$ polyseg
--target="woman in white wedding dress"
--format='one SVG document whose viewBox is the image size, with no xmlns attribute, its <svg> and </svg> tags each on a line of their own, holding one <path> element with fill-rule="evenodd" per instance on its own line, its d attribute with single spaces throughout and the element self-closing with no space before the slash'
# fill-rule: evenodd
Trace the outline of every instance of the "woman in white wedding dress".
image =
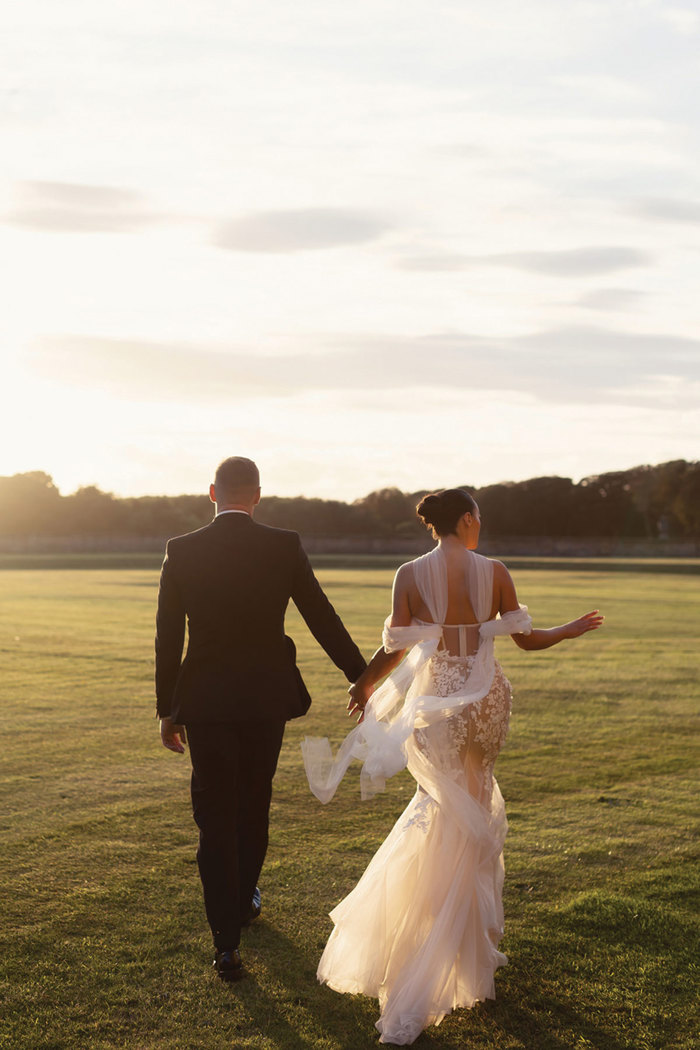
<svg viewBox="0 0 700 1050">
<path fill-rule="evenodd" d="M 319 963 L 317 978 L 339 992 L 361 993 L 379 998 L 381 1015 L 377 1023 L 381 1043 L 411 1044 L 426 1026 L 439 1023 L 450 1011 L 494 996 L 494 971 L 508 960 L 497 948 L 503 932 L 503 848 L 507 827 L 503 801 L 492 770 L 507 733 L 512 689 L 493 655 L 493 636 L 508 633 L 523 650 L 543 649 L 598 628 L 604 619 L 596 611 L 550 630 L 533 630 L 527 609 L 519 604 L 511 577 L 503 564 L 475 554 L 480 528 L 479 508 L 466 490 L 454 489 L 426 496 L 416 510 L 439 541 L 434 551 L 400 567 L 394 582 L 392 614 L 385 624 L 383 644 L 351 691 L 349 710 L 362 716 L 333 759 L 328 741 L 307 738 L 302 746 L 309 785 L 320 800 L 327 803 L 353 758 L 362 759 L 361 787 L 365 798 L 382 789 L 387 777 L 407 766 L 417 783 L 417 791 L 352 892 L 330 913 L 335 926 Z"/>
</svg>

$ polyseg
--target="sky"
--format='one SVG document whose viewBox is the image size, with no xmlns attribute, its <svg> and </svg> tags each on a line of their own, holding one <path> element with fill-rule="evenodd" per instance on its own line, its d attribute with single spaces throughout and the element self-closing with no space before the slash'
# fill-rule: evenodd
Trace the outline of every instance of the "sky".
<svg viewBox="0 0 700 1050">
<path fill-rule="evenodd" d="M 91 483 L 122 496 L 206 491 L 216 465 L 226 455 L 249 455 L 260 466 L 264 493 L 352 500 L 387 485 L 411 491 L 556 474 L 574 478 L 677 458 L 700 459 L 700 66 L 700 0 L 354 0 L 264 0 L 21 0 L 0 0 L 5 31 L 0 42 L 1 124 L 5 158 L 0 173 L 0 253 L 4 303 L 0 318 L 0 475 L 42 469 L 66 494 Z"/>
</svg>

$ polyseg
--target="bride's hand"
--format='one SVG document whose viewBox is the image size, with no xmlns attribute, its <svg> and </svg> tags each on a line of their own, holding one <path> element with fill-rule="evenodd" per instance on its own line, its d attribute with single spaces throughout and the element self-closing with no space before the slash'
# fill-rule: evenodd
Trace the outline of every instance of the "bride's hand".
<svg viewBox="0 0 700 1050">
<path fill-rule="evenodd" d="M 358 724 L 362 722 L 364 718 L 364 710 L 374 688 L 373 686 L 362 686 L 359 681 L 348 688 L 348 692 L 350 696 L 347 707 L 349 717 L 359 712 Z"/>
<path fill-rule="evenodd" d="M 567 638 L 576 638 L 587 632 L 599 628 L 603 623 L 605 618 L 598 610 L 594 610 L 573 621 L 567 623 L 565 629 Z"/>
</svg>

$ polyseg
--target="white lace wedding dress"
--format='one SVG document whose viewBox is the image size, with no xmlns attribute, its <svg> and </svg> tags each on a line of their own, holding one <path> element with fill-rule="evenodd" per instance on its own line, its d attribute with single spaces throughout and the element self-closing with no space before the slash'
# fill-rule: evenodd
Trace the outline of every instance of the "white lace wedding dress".
<svg viewBox="0 0 700 1050">
<path fill-rule="evenodd" d="M 464 573 L 470 601 L 479 624 L 444 626 L 447 603 L 447 565 L 440 546 L 412 563 L 417 586 L 434 622 L 415 621 L 409 628 L 384 628 L 384 647 L 390 651 L 409 648 L 408 655 L 370 699 L 363 722 L 347 736 L 334 760 L 328 741 L 307 738 L 302 747 L 310 788 L 322 802 L 330 799 L 353 757 L 363 760 L 361 781 L 363 798 L 383 788 L 385 779 L 406 765 L 418 784 L 416 793 L 351 893 L 330 913 L 335 926 L 319 963 L 317 978 L 339 992 L 361 993 L 379 998 L 381 1013 L 377 1026 L 383 1043 L 411 1044 L 426 1026 L 439 1023 L 448 1012 L 494 996 L 494 971 L 508 960 L 497 948 L 503 932 L 502 888 L 504 873 L 503 846 L 507 828 L 503 800 L 493 774 L 493 765 L 506 737 L 511 703 L 511 687 L 493 656 L 494 635 L 530 632 L 531 622 L 525 608 L 488 622 L 493 596 L 493 562 L 465 549 Z"/>
</svg>

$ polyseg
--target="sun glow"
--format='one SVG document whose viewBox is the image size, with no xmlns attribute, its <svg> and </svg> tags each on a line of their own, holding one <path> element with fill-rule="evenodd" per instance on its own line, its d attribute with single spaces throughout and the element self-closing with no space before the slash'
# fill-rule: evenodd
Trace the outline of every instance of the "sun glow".
<svg viewBox="0 0 700 1050">
<path fill-rule="evenodd" d="M 237 18 L 236 5 L 207 5 L 206 18 L 187 5 L 128 3 L 128 34 L 122 9 L 67 0 L 54 8 L 28 0 L 14 8 L 0 52 L 15 104 L 4 129 L 7 161 L 0 187 L 0 263 L 4 272 L 0 471 L 46 470 L 65 491 L 90 482 L 119 493 L 199 491 L 220 456 L 239 450 L 260 458 L 268 491 L 353 498 L 384 484 L 412 490 L 460 479 L 479 483 L 556 472 L 575 477 L 645 461 L 697 457 L 700 441 L 695 290 L 698 282 L 697 113 L 694 100 L 696 19 L 676 16 L 666 4 L 553 4 L 549 1 L 412 4 L 408 12 L 391 0 L 373 2 L 370 32 L 363 5 L 340 9 L 304 0 L 294 8 L 275 0 Z"/>
</svg>

